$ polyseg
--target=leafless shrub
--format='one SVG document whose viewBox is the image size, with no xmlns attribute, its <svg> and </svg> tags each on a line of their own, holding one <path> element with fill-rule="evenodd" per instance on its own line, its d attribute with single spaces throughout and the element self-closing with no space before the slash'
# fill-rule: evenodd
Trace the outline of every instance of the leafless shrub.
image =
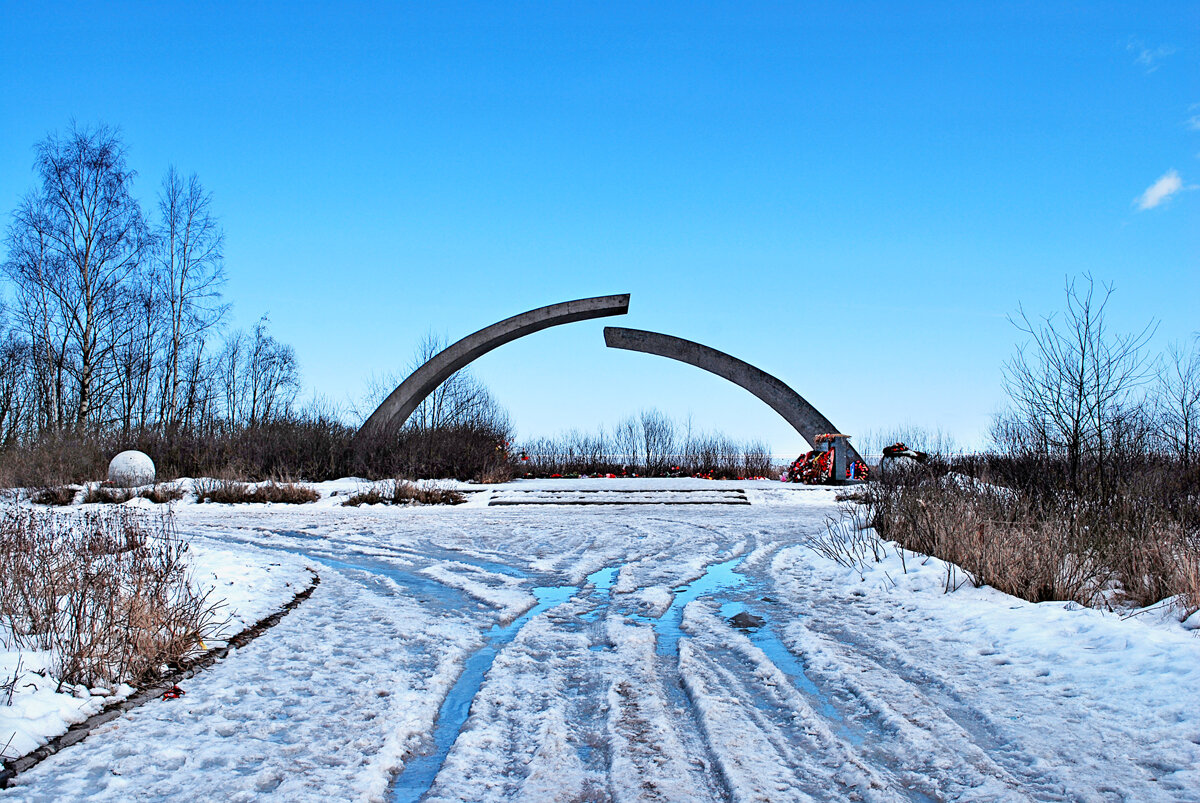
<svg viewBox="0 0 1200 803">
<path fill-rule="evenodd" d="M 135 498 L 143 498 L 157 504 L 161 504 L 181 499 L 184 494 L 183 488 L 175 484 L 159 484 L 150 488 L 138 489 L 132 489 L 120 488 L 102 485 L 91 485 L 86 489 L 83 499 L 83 504 L 121 504 Z"/>
<path fill-rule="evenodd" d="M 511 465 L 507 463 L 502 463 L 487 469 L 480 475 L 479 482 L 486 484 L 497 484 L 511 481 L 514 477 L 514 471 Z"/>
<path fill-rule="evenodd" d="M 630 416 L 619 422 L 610 433 L 600 431 L 594 434 L 572 430 L 556 438 L 541 438 L 522 445 L 518 472 L 539 476 L 569 476 L 604 474 L 650 476 L 700 476 L 715 479 L 739 479 L 777 476 L 777 471 L 767 447 L 760 442 L 740 443 L 719 434 L 693 432 L 690 420 L 680 425 L 657 410 L 646 410 L 636 417 Z"/>
<path fill-rule="evenodd" d="M 31 508 L 8 507 L 0 515 L 0 640 L 5 648 L 49 651 L 53 657 L 52 673 L 64 684 L 109 685 L 124 682 L 138 686 L 195 649 L 221 625 L 217 615 L 219 605 L 190 585 L 186 563 L 187 545 L 176 534 L 169 514 L 148 519 L 126 509 L 107 509 L 78 514 L 58 514 Z"/>
<path fill-rule="evenodd" d="M 840 565 L 856 572 L 863 578 L 868 562 L 880 562 L 886 554 L 886 548 L 879 538 L 871 529 L 865 513 L 862 508 L 852 506 L 842 508 L 839 515 L 827 518 L 825 530 L 805 538 L 804 543 L 815 552 Z"/>
<path fill-rule="evenodd" d="M 365 476 L 379 476 L 385 469 L 394 477 L 413 479 L 434 479 L 451 478 L 479 480 L 483 474 L 507 463 L 508 455 L 506 450 L 509 434 L 506 429 L 498 429 L 488 424 L 471 424 L 467 423 L 426 429 L 409 427 L 380 443 L 378 448 L 362 449 L 358 453 L 373 452 L 377 455 Z"/>
<path fill-rule="evenodd" d="M 355 442 L 356 428 L 337 420 L 331 413 L 317 410 L 293 419 L 278 420 L 250 427 L 215 426 L 210 430 L 195 432 L 146 431 L 126 437 L 109 433 L 49 437 L 0 449 L 0 486 L 40 488 L 93 481 L 106 475 L 108 462 L 115 453 L 131 448 L 146 452 L 154 461 L 160 478 L 197 477 L 228 477 L 246 481 L 261 481 L 283 476 L 314 482 L 350 476 L 374 478 L 406 477 L 412 479 L 481 479 L 484 473 L 504 466 L 509 461 L 505 446 L 511 435 L 506 431 L 468 425 L 422 431 L 410 430 Z"/>
<path fill-rule="evenodd" d="M 402 480 L 389 480 L 380 483 L 376 483 L 350 496 L 342 505 L 347 506 L 357 506 L 365 504 L 378 504 L 457 505 L 466 501 L 466 496 L 455 490 L 430 486 L 423 486 Z"/>
<path fill-rule="evenodd" d="M 351 495 L 343 502 L 343 506 L 350 506 L 355 507 L 363 505 L 370 505 L 387 503 L 391 503 L 391 495 L 385 491 L 384 486 L 388 484 L 386 483 L 377 483 L 370 486 Z"/>
<path fill-rule="evenodd" d="M 1141 478 L 1101 492 L 1098 483 L 1081 494 L 1065 487 L 1071 475 L 1065 461 L 1055 471 L 1035 467 L 1025 474 L 1011 466 L 1003 469 L 1013 481 L 1007 488 L 986 472 L 988 464 L 1008 465 L 994 456 L 991 460 L 977 458 L 954 466 L 979 473 L 973 478 L 951 473 L 943 461 L 892 471 L 862 487 L 865 508 L 879 534 L 910 550 L 938 557 L 962 567 L 973 580 L 1031 601 L 1070 600 L 1086 605 L 1145 606 L 1177 595 L 1185 606 L 1200 606 L 1200 531 L 1193 489 L 1181 484 L 1177 473 L 1144 466 Z"/>
<path fill-rule="evenodd" d="M 83 499 L 83 504 L 121 504 L 139 495 L 134 489 L 119 488 L 100 485 L 91 485 L 86 489 Z"/>
<path fill-rule="evenodd" d="M 1103 564 L 1077 527 L 1073 532 L 1062 532 L 1055 527 L 1060 517 L 988 484 L 946 482 L 946 475 L 925 466 L 890 471 L 884 479 L 864 486 L 870 520 L 880 535 L 911 551 L 934 556 L 961 567 L 975 584 L 986 584 L 1033 602 L 1057 599 L 1090 602 L 1105 582 Z"/>
</svg>

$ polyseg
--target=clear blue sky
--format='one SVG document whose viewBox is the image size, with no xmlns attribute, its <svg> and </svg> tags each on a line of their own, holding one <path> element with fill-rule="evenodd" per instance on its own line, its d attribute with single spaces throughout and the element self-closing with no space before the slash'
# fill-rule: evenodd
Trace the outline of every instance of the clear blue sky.
<svg viewBox="0 0 1200 803">
<path fill-rule="evenodd" d="M 0 20 L 0 207 L 3 223 L 32 183 L 32 145 L 52 130 L 103 121 L 121 127 L 147 204 L 170 162 L 211 189 L 227 235 L 227 294 L 241 327 L 268 311 L 274 334 L 297 349 L 307 387 L 339 403 L 361 397 L 370 374 L 404 368 L 422 334 L 431 329 L 454 339 L 526 308 L 589 295 L 632 292 L 631 313 L 613 323 L 675 334 L 725 350 L 789 382 L 847 433 L 862 433 L 906 421 L 947 430 L 967 444 L 979 443 L 1002 398 L 1000 369 L 1018 336 L 1005 317 L 1021 302 L 1035 313 L 1059 308 L 1064 277 L 1086 271 L 1116 284 L 1113 325 L 1126 329 L 1161 320 L 1157 346 L 1200 330 L 1200 10 L 1198 2 L 851 4 L 403 4 L 4 3 Z M 782 420 L 747 393 L 696 369 L 659 358 L 605 349 L 597 320 L 550 330 L 504 347 L 477 361 L 475 370 L 508 408 L 523 437 L 597 426 L 649 405 L 739 437 L 762 437 L 781 453 L 805 448 Z"/>
</svg>

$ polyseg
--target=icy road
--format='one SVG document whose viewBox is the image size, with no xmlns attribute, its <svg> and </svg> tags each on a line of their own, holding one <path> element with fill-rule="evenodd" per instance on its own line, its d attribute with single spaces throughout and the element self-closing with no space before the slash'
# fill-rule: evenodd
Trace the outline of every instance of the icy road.
<svg viewBox="0 0 1200 803">
<path fill-rule="evenodd" d="M 236 548 L 246 561 L 314 567 L 323 579 L 315 593 L 268 634 L 186 684 L 184 699 L 151 703 L 110 723 L 27 773 L 0 800 L 379 800 L 383 801 L 1200 800 L 1200 640 L 1175 624 L 1087 610 L 1060 603 L 1029 604 L 986 588 L 944 593 L 947 566 L 909 554 L 903 564 L 893 548 L 860 574 L 823 558 L 806 545 L 838 510 L 830 492 L 765 483 L 599 481 L 518 485 L 475 493 L 468 505 L 452 508 L 340 508 L 349 482 L 325 484 L 323 501 L 304 507 L 183 505 L 176 520 L 200 550 Z M 591 501 L 584 505 L 513 503 Z"/>
</svg>

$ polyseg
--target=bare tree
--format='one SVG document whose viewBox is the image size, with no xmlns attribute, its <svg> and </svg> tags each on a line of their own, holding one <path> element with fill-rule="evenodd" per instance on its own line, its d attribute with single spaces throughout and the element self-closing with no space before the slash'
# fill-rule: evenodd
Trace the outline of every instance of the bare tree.
<svg viewBox="0 0 1200 803">
<path fill-rule="evenodd" d="M 167 320 L 160 391 L 160 420 L 169 427 L 176 427 L 193 413 L 186 406 L 197 399 L 197 389 L 185 384 L 195 373 L 186 370 L 190 352 L 201 353 L 205 334 L 219 324 L 229 307 L 220 302 L 220 288 L 225 280 L 223 260 L 223 234 L 211 211 L 211 193 L 205 192 L 195 173 L 184 180 L 172 165 L 163 181 L 159 197 L 160 222 L 156 239 L 154 285 L 161 298 Z"/>
<path fill-rule="evenodd" d="M 467 370 L 463 369 L 453 374 L 424 399 L 409 418 L 406 426 L 422 431 L 442 429 L 447 427 L 465 425 L 494 427 L 498 431 L 507 431 L 509 427 L 507 416 L 485 385 Z M 415 370 L 446 347 L 445 339 L 429 331 L 423 337 L 410 364 L 410 372 Z M 392 387 L 399 383 L 392 382 Z"/>
<path fill-rule="evenodd" d="M 615 425 L 613 433 L 613 445 L 615 456 L 621 459 L 622 463 L 631 466 L 636 466 L 640 464 L 642 434 L 639 422 L 631 416 L 627 416 Z"/>
<path fill-rule="evenodd" d="M 279 342 L 267 332 L 267 317 L 263 316 L 256 325 L 249 343 L 245 373 L 248 402 L 248 426 L 254 426 L 288 416 L 300 389 L 299 369 L 292 346 Z"/>
<path fill-rule="evenodd" d="M 49 236 L 50 225 L 44 197 L 32 192 L 16 210 L 6 238 L 9 253 L 3 269 L 14 285 L 19 323 L 30 345 L 30 363 L 32 367 L 35 392 L 31 401 L 36 408 L 32 424 L 35 429 L 58 431 L 65 425 L 67 404 L 67 365 L 70 334 L 66 321 L 56 314 L 57 304 L 50 286 L 57 267 Z"/>
<path fill-rule="evenodd" d="M 186 381 L 184 385 L 187 395 L 183 405 L 184 415 L 181 425 L 185 431 L 208 431 L 214 426 L 218 418 L 215 361 L 206 355 L 202 345 L 188 352 L 185 365 Z"/>
<path fill-rule="evenodd" d="M 245 342 L 245 334 L 239 330 L 232 333 L 227 337 L 216 362 L 215 375 L 220 387 L 220 395 L 225 420 L 232 424 L 240 423 L 243 419 L 243 373 Z"/>
<path fill-rule="evenodd" d="M 30 354 L 27 342 L 18 333 L 10 329 L 4 307 L 0 304 L 0 444 L 10 444 L 18 438 L 27 423 L 26 419 L 30 412 L 30 399 L 32 384 L 30 380 Z"/>
<path fill-rule="evenodd" d="M 300 388 L 298 365 L 292 347 L 278 342 L 267 330 L 268 320 L 264 315 L 258 322 L 249 336 L 240 331 L 234 332 L 227 340 L 218 358 L 216 373 L 223 397 L 226 419 L 231 425 L 254 427 L 289 416 Z"/>
<path fill-rule="evenodd" d="M 1032 322 L 1022 307 L 1013 323 L 1030 339 L 1004 367 L 1004 384 L 1015 409 L 1006 422 L 1007 438 L 1027 444 L 1041 444 L 1047 453 L 1065 454 L 1072 489 L 1078 489 L 1084 458 L 1093 459 L 1102 488 L 1106 480 L 1117 428 L 1126 421 L 1133 391 L 1148 379 L 1151 371 L 1143 349 L 1157 326 L 1152 322 L 1137 333 L 1114 335 L 1108 331 L 1105 314 L 1114 288 L 1103 285 L 1098 293 L 1092 276 L 1085 276 L 1083 286 L 1069 280 L 1066 286 L 1066 310 L 1061 322 L 1053 314 Z"/>
<path fill-rule="evenodd" d="M 124 282 L 140 266 L 149 240 L 140 207 L 130 192 L 135 173 L 126 167 L 125 150 L 115 130 L 102 126 L 90 130 L 73 127 L 65 138 L 52 134 L 36 147 L 35 168 L 42 185 L 21 202 L 9 231 L 10 254 L 3 270 L 17 287 L 17 295 L 48 362 L 44 367 L 52 373 L 46 389 L 52 394 L 50 426 L 65 427 L 65 376 L 73 379 L 72 423 L 79 428 L 92 422 L 102 401 L 103 365 L 111 357 L 113 324 L 126 313 L 127 295 L 121 292 Z"/>
<path fill-rule="evenodd" d="M 116 423 L 124 435 L 151 424 L 153 398 L 155 391 L 154 375 L 159 361 L 158 357 L 161 338 L 162 310 L 158 295 L 145 277 L 140 277 L 138 282 L 123 289 L 127 296 L 126 315 L 112 321 L 113 331 L 109 338 L 113 344 L 111 355 L 113 371 L 104 373 L 111 376 L 114 384 L 112 420 L 103 423 Z"/>
<path fill-rule="evenodd" d="M 1200 450 L 1200 339 L 1188 354 L 1180 344 L 1173 344 L 1168 348 L 1167 359 L 1158 374 L 1156 391 L 1157 415 L 1160 436 L 1165 442 L 1170 451 L 1181 461 L 1185 469 L 1189 469 Z"/>
<path fill-rule="evenodd" d="M 656 409 L 641 411 L 640 418 L 643 451 L 647 469 L 654 473 L 663 473 L 675 455 L 675 426 L 672 419 Z"/>
</svg>

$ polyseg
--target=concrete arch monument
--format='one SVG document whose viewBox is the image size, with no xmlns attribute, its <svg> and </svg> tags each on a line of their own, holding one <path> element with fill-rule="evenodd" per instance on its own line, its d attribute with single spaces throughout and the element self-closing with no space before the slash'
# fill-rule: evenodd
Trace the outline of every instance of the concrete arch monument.
<svg viewBox="0 0 1200 803">
<path fill-rule="evenodd" d="M 609 347 L 641 352 L 671 358 L 704 369 L 746 389 L 777 412 L 811 445 L 816 446 L 816 435 L 839 432 L 834 425 L 805 399 L 781 380 L 745 362 L 723 352 L 695 342 L 664 334 L 642 330 L 614 327 L 604 327 L 605 344 Z M 861 455 L 848 443 L 851 459 L 862 460 Z"/>
<path fill-rule="evenodd" d="M 427 396 L 457 371 L 484 354 L 511 341 L 553 326 L 589 319 L 626 314 L 629 306 L 629 293 L 581 299 L 545 306 L 505 319 L 465 337 L 444 349 L 419 367 L 400 384 L 369 417 L 358 433 L 359 438 L 379 434 L 393 427 L 400 427 Z"/>
</svg>

